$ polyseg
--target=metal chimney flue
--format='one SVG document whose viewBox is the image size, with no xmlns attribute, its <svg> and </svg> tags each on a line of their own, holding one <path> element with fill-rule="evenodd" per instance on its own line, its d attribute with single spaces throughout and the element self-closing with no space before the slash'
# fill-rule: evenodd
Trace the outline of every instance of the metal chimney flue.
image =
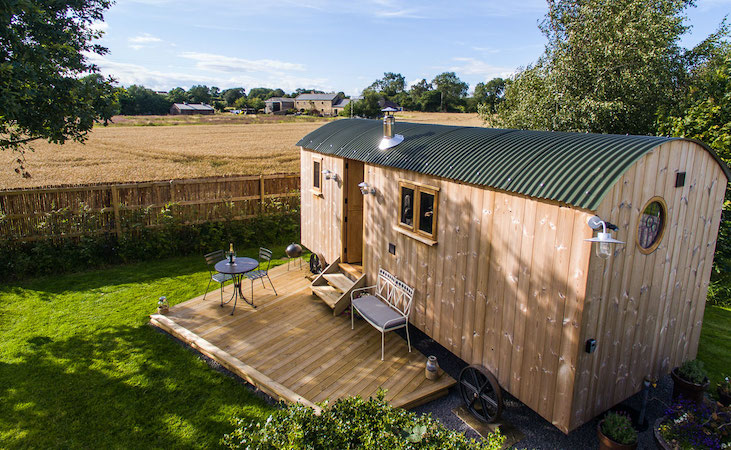
<svg viewBox="0 0 731 450">
<path fill-rule="evenodd" d="M 401 143 L 404 139 L 403 135 L 394 134 L 395 117 L 392 114 L 397 111 L 395 108 L 388 107 L 381 110 L 384 114 L 383 125 L 383 137 L 379 145 L 379 150 L 385 150 L 393 147 Z"/>
</svg>

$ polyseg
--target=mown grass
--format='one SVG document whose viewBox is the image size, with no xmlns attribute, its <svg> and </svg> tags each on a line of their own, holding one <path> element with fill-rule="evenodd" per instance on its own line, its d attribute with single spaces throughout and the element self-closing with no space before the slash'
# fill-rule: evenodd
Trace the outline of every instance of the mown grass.
<svg viewBox="0 0 731 450">
<path fill-rule="evenodd" d="M 233 429 L 229 419 L 235 416 L 257 421 L 267 417 L 272 408 L 256 397 L 240 382 L 215 371 L 191 352 L 148 325 L 148 315 L 154 311 L 159 296 L 166 295 L 173 305 L 203 293 L 208 281 L 208 273 L 201 257 L 183 257 L 115 267 L 97 271 L 34 279 L 0 287 L 0 448 L 20 447 L 35 448 L 63 447 L 68 448 L 206 448 L 218 446 L 223 435 Z M 273 249 L 276 255 L 283 255 L 282 247 Z M 238 253 L 254 257 L 255 250 Z"/>
<path fill-rule="evenodd" d="M 708 370 L 711 383 L 709 389 L 713 395 L 715 395 L 716 385 L 720 380 L 723 375 L 731 375 L 731 308 L 727 308 L 718 306 L 706 305 L 697 358 L 704 362 L 704 367 Z"/>
</svg>

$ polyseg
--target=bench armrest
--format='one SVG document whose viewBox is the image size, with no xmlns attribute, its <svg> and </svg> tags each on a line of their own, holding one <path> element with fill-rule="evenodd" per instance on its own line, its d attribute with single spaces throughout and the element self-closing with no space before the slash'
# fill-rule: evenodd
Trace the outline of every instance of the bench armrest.
<svg viewBox="0 0 731 450">
<path fill-rule="evenodd" d="M 351 303 L 354 298 L 354 294 L 359 291 L 365 291 L 376 288 L 376 285 L 372 285 L 374 286 L 370 286 L 354 289 L 351 292 L 350 298 L 351 296 Z"/>
</svg>

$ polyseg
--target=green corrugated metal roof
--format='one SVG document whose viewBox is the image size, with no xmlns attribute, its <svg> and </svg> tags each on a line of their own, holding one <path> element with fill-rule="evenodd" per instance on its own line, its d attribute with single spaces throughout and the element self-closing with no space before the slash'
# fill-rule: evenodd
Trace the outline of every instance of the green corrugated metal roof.
<svg viewBox="0 0 731 450">
<path fill-rule="evenodd" d="M 592 210 L 596 209 L 605 195 L 630 166 L 653 148 L 674 138 L 497 129 L 397 122 L 394 131 L 404 136 L 404 142 L 385 151 L 379 151 L 378 145 L 382 137 L 382 122 L 377 120 L 343 119 L 326 124 L 301 139 L 296 145 L 318 152 L 362 161 L 367 163 L 403 169 L 565 203 Z M 727 168 L 709 148 L 704 146 L 722 166 L 728 175 Z"/>
</svg>

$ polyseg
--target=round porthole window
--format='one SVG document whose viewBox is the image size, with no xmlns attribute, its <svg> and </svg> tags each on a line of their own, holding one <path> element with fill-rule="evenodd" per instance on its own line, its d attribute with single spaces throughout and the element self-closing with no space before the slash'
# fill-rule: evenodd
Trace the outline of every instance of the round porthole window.
<svg viewBox="0 0 731 450">
<path fill-rule="evenodd" d="M 666 205 L 663 199 L 659 197 L 653 197 L 645 206 L 642 211 L 639 222 L 637 238 L 638 247 L 642 253 L 648 254 L 654 251 L 659 245 L 663 236 L 667 218 L 666 211 Z"/>
</svg>

